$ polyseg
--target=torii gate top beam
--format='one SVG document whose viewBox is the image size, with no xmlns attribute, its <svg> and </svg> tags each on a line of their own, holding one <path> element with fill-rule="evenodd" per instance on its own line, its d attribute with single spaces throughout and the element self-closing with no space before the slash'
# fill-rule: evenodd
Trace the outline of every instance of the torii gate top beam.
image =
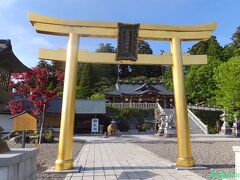
<svg viewBox="0 0 240 180">
<path fill-rule="evenodd" d="M 67 36 L 71 33 L 77 34 L 81 37 L 90 37 L 111 38 L 118 38 L 118 24 L 114 22 L 99 22 L 89 21 L 67 20 L 58 18 L 54 18 L 33 13 L 28 13 L 28 16 L 32 24 L 37 32 L 45 34 L 59 35 L 63 36 Z M 215 21 L 214 23 L 198 25 L 188 26 L 180 26 L 160 25 L 144 24 L 140 24 L 139 33 L 139 39 L 154 40 L 170 40 L 173 38 L 178 38 L 182 41 L 204 40 L 209 38 L 212 32 L 216 29 L 217 24 Z"/>
</svg>

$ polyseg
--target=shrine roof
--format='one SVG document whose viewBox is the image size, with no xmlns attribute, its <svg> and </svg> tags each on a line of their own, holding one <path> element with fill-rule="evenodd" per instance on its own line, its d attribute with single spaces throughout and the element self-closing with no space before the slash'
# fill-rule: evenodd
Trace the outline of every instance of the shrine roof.
<svg viewBox="0 0 240 180">
<path fill-rule="evenodd" d="M 146 93 L 155 93 L 161 95 L 169 96 L 173 96 L 173 92 L 169 90 L 161 83 L 154 83 L 136 82 L 118 82 L 116 85 L 116 89 L 115 91 L 107 92 L 106 95 L 142 95 Z"/>
<path fill-rule="evenodd" d="M 12 49 L 11 41 L 9 40 L 0 40 L 0 65 L 4 67 L 4 68 L 8 68 L 10 71 L 11 72 L 24 72 L 29 70 L 29 68 L 24 65 L 15 55 Z"/>
<path fill-rule="evenodd" d="M 76 103 L 75 112 L 77 114 L 106 114 L 106 107 L 105 100 L 98 100 L 80 99 L 76 99 Z M 57 97 L 50 101 L 49 105 L 46 110 L 47 113 L 61 113 L 62 105 L 62 99 L 61 97 Z"/>
</svg>

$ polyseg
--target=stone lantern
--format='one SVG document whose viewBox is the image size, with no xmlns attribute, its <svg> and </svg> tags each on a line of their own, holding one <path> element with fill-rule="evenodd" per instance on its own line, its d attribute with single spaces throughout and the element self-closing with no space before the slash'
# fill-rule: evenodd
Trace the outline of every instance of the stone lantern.
<svg viewBox="0 0 240 180">
<path fill-rule="evenodd" d="M 6 142 L 2 140 L 2 131 L 4 130 L 0 125 L 0 153 L 2 153 L 10 151 L 10 150 Z"/>
<path fill-rule="evenodd" d="M 164 137 L 176 137 L 176 127 L 174 122 L 173 121 L 173 117 L 172 115 L 168 115 L 168 117 L 167 115 L 165 121 L 166 125 L 165 123 L 164 133 Z"/>
<path fill-rule="evenodd" d="M 4 130 L 0 125 L 0 141 L 2 138 L 2 131 Z"/>
<path fill-rule="evenodd" d="M 115 120 L 112 120 L 110 124 L 107 128 L 108 134 L 111 135 L 116 136 L 117 134 L 118 129 L 117 124 Z"/>
<path fill-rule="evenodd" d="M 231 133 L 232 131 L 230 126 L 227 121 L 229 116 L 226 112 L 225 114 L 225 110 L 224 112 L 221 116 L 220 114 L 220 117 L 223 122 L 223 124 L 221 128 L 220 134 L 225 135 L 231 135 Z"/>
<path fill-rule="evenodd" d="M 232 132 L 234 136 L 240 137 L 240 114 L 238 111 L 234 116 L 235 122 L 233 124 L 233 129 L 232 127 L 233 131 L 234 132 Z"/>
<path fill-rule="evenodd" d="M 157 132 L 159 136 L 162 136 L 164 134 L 165 120 L 167 116 L 164 112 L 163 114 L 159 115 L 161 116 L 160 121 L 158 125 L 159 129 L 158 127 L 158 132 Z"/>
</svg>

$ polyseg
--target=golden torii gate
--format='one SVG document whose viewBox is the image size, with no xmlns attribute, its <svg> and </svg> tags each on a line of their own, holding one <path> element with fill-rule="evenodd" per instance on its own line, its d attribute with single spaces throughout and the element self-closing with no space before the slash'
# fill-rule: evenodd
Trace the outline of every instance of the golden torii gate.
<svg viewBox="0 0 240 180">
<path fill-rule="evenodd" d="M 33 13 L 29 13 L 28 16 L 35 29 L 38 33 L 48 34 L 69 37 L 67 49 L 54 50 L 40 49 L 38 58 L 46 60 L 66 61 L 64 87 L 62 108 L 60 134 L 59 141 L 58 157 L 55 163 L 55 169 L 59 171 L 73 168 L 72 150 L 73 144 L 73 132 L 75 108 L 77 65 L 78 61 L 82 63 L 122 64 L 147 65 L 158 65 L 165 64 L 172 65 L 174 88 L 176 115 L 177 136 L 178 146 L 178 157 L 176 163 L 177 166 L 189 167 L 194 166 L 194 159 L 193 161 L 190 139 L 190 135 L 186 97 L 184 85 L 184 80 L 183 65 L 207 64 L 207 55 L 196 55 L 182 54 L 181 45 L 181 41 L 207 40 L 216 28 L 217 23 L 206 24 L 190 26 L 178 26 L 160 25 L 140 24 L 138 34 L 138 40 L 157 40 L 170 41 L 171 47 L 171 54 L 159 55 L 151 55 L 139 54 L 137 61 L 121 60 L 116 61 L 116 54 L 110 53 L 95 53 L 82 50 L 79 50 L 79 37 L 86 37 L 111 38 L 118 38 L 118 23 L 110 22 L 96 22 L 86 21 L 66 20 L 57 18 L 53 18 Z"/>
</svg>

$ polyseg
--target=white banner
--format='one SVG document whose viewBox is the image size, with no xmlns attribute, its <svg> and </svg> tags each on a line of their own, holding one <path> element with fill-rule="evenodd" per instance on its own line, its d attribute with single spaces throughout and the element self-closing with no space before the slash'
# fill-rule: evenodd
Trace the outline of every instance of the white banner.
<svg viewBox="0 0 240 180">
<path fill-rule="evenodd" d="M 91 129 L 91 133 L 98 133 L 99 131 L 99 119 L 97 118 L 92 118 L 92 124 Z"/>
</svg>

